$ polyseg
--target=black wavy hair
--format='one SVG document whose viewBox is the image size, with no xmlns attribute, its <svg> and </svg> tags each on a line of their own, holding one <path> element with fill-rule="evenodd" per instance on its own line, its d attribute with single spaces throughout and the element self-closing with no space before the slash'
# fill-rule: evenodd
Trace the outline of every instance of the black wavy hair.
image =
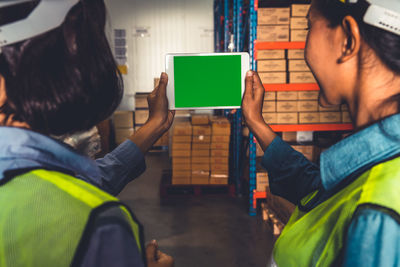
<svg viewBox="0 0 400 267">
<path fill-rule="evenodd" d="M 3 47 L 0 56 L 0 74 L 5 78 L 7 100 L 0 108 L 0 113 L 6 114 L 6 121 L 9 117 L 14 120 L 27 123 L 32 130 L 48 135 L 59 135 L 68 134 L 89 129 L 110 116 L 120 103 L 123 93 L 123 84 L 105 34 L 106 10 L 103 0 L 82 0 L 71 9 L 61 27 L 41 35 L 19 43 Z M 40 1 L 35 1 L 0 9 L 0 25 L 4 25 L 27 16 Z"/>
</svg>

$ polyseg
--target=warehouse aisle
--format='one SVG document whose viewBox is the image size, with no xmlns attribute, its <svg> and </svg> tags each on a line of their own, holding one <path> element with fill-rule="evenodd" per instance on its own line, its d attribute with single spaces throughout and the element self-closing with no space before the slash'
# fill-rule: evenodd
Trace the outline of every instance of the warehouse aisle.
<svg viewBox="0 0 400 267">
<path fill-rule="evenodd" d="M 153 153 L 146 156 L 147 170 L 142 176 L 129 184 L 119 196 L 121 200 L 128 204 L 145 227 L 145 236 L 147 241 L 154 239 L 158 240 L 161 250 L 175 257 L 176 267 L 219 267 L 223 266 L 238 267 L 265 266 L 272 247 L 272 237 L 270 229 L 260 218 L 248 216 L 246 212 L 246 203 L 241 199 L 222 196 L 181 197 L 160 202 L 159 193 L 159 185 L 161 177 L 161 171 L 170 165 L 167 153 Z"/>
</svg>

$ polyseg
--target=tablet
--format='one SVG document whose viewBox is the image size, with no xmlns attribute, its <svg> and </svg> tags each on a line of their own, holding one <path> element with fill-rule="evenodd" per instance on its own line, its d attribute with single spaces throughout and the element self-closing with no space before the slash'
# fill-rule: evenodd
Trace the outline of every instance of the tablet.
<svg viewBox="0 0 400 267">
<path fill-rule="evenodd" d="M 166 70 L 169 80 L 167 88 L 167 95 L 169 102 L 169 108 L 172 110 L 187 109 L 229 109 L 240 108 L 245 86 L 245 77 L 246 73 L 249 69 L 249 53 L 209 53 L 207 54 L 170 54 L 166 55 Z"/>
</svg>

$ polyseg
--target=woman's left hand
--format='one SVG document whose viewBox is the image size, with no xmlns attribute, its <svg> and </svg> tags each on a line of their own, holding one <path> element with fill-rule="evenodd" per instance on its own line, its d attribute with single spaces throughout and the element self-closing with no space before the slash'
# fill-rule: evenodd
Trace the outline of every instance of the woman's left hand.
<svg viewBox="0 0 400 267">
<path fill-rule="evenodd" d="M 149 107 L 149 116 L 148 123 L 154 124 L 159 126 L 160 128 L 164 132 L 168 130 L 172 124 L 174 118 L 175 112 L 168 109 L 168 100 L 166 94 L 166 89 L 168 82 L 168 75 L 163 72 L 160 77 L 160 81 L 158 86 L 150 93 L 147 99 Z"/>
</svg>

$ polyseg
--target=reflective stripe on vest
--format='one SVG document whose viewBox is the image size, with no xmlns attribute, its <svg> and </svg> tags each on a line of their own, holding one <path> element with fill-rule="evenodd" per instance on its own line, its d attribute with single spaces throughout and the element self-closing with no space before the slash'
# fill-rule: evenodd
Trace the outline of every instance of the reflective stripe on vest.
<svg viewBox="0 0 400 267">
<path fill-rule="evenodd" d="M 397 192 L 400 187 L 400 157 L 384 163 L 378 164 L 363 174 L 350 184 L 327 200 L 317 206 L 309 212 L 302 212 L 297 207 L 276 243 L 273 252 L 274 258 L 278 266 L 330 266 L 336 261 L 343 247 L 344 243 L 345 234 L 355 211 L 361 205 L 368 204 L 372 204 L 393 210 L 399 215 L 400 213 L 400 194 Z"/>
<path fill-rule="evenodd" d="M 43 170 L 35 170 L 14 178 L 0 187 L 0 245 L 0 266 L 70 266 L 87 225 L 91 213 L 104 205 L 115 204 L 120 210 L 124 221 L 130 225 L 140 252 L 142 252 L 139 225 L 133 218 L 129 211 L 114 197 L 83 181 L 59 172 Z"/>
</svg>

